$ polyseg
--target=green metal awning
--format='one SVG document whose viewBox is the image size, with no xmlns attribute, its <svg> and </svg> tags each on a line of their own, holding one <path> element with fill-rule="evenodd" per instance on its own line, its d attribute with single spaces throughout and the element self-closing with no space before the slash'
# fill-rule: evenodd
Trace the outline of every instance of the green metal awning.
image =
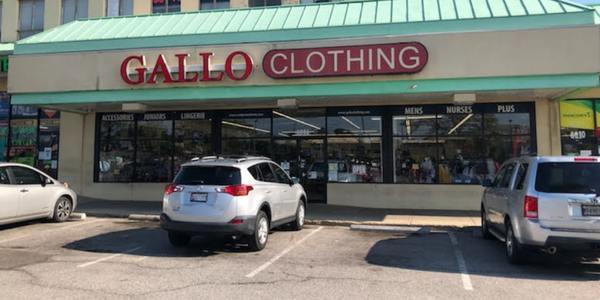
<svg viewBox="0 0 600 300">
<path fill-rule="evenodd" d="M 181 13 L 89 19 L 78 20 L 35 35 L 17 42 L 14 54 L 52 53 L 162 47 L 271 42 L 340 38 L 431 33 L 532 29 L 596 24 L 599 15 L 595 9 L 563 0 L 381 0 L 377 1 L 356 1 L 223 10 L 202 11 Z"/>
</svg>

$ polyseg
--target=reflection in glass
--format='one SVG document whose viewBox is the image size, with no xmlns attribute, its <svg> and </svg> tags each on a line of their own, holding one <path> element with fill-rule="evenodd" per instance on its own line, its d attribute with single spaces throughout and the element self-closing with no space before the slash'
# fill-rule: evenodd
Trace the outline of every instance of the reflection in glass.
<svg viewBox="0 0 600 300">
<path fill-rule="evenodd" d="M 178 172 L 179 168 L 182 163 L 186 162 L 195 157 L 200 157 L 212 154 L 211 131 L 211 120 L 179 120 L 181 121 L 175 121 L 174 167 L 175 167 L 174 173 Z"/>
<path fill-rule="evenodd" d="M 436 119 L 439 118 L 435 115 L 425 115 L 421 116 L 393 116 L 393 129 L 394 135 L 401 136 L 430 136 L 436 134 Z"/>
<path fill-rule="evenodd" d="M 504 113 L 502 114 L 485 114 L 484 121 L 485 119 L 485 128 L 486 134 L 505 135 L 526 134 L 530 134 L 530 118 L 528 113 Z"/>
<path fill-rule="evenodd" d="M 483 164 L 481 160 L 484 145 L 479 137 L 439 137 L 438 139 L 441 146 L 438 171 L 439 183 L 455 183 L 478 184 L 482 183 L 482 178 L 485 173 L 483 170 Z"/>
<path fill-rule="evenodd" d="M 103 182 L 129 182 L 133 180 L 134 163 L 133 161 L 134 155 L 133 136 L 131 140 L 120 140 L 100 141 L 99 161 L 98 170 L 98 181 Z"/>
<path fill-rule="evenodd" d="M 171 170 L 171 140 L 144 140 L 138 139 L 136 159 L 136 180 L 142 182 L 167 182 L 172 179 Z"/>
<path fill-rule="evenodd" d="M 321 108 L 316 110 L 302 110 L 291 112 L 287 112 L 273 111 L 273 132 L 275 137 L 309 136 L 322 135 L 325 133 L 325 111 Z"/>
<path fill-rule="evenodd" d="M 253 155 L 270 156 L 270 139 L 266 138 L 238 139 L 234 139 L 231 138 L 227 139 L 222 139 L 222 153 L 230 155 Z"/>
<path fill-rule="evenodd" d="M 328 135 L 346 136 L 351 135 L 381 135 L 381 117 L 377 116 L 333 116 L 327 118 Z"/>
<path fill-rule="evenodd" d="M 221 122 L 222 126 L 222 138 L 246 138 L 257 137 L 270 136 L 271 132 L 271 118 L 249 118 L 247 119 L 225 119 Z"/>
<path fill-rule="evenodd" d="M 381 138 L 377 137 L 340 137 L 336 138 L 328 138 L 328 167 L 327 165 L 328 179 L 331 182 L 382 182 L 381 147 Z"/>
<path fill-rule="evenodd" d="M 481 135 L 482 131 L 482 114 L 446 114 L 440 116 L 438 120 L 438 135 Z"/>
</svg>

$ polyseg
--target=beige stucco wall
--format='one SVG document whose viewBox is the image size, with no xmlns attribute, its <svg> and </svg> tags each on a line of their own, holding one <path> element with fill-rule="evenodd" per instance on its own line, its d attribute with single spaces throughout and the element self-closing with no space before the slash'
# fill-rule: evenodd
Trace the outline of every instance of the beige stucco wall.
<svg viewBox="0 0 600 300">
<path fill-rule="evenodd" d="M 89 0 L 88 5 L 88 17 L 93 18 L 106 16 L 106 0 L 99 0 L 93 1 L 95 0 Z"/>
<path fill-rule="evenodd" d="M 479 210 L 483 187 L 475 185 L 416 185 L 392 184 L 327 184 L 327 191 L 328 204 L 362 207 L 381 208 L 414 209 L 464 210 Z"/>
<path fill-rule="evenodd" d="M 76 191 L 80 193 L 84 187 L 82 159 L 84 142 L 83 142 L 85 125 L 84 120 L 84 115 L 75 113 L 70 113 L 65 111 L 61 111 L 59 142 L 60 149 L 59 154 L 59 169 L 58 167 L 59 180 L 66 182 Z"/>
<path fill-rule="evenodd" d="M 17 33 L 18 25 L 18 16 L 19 6 L 17 0 L 6 0 L 2 2 L 2 12 L 1 35 L 1 42 L 5 43 L 8 42 L 15 42 L 18 38 L 18 31 Z"/>
<path fill-rule="evenodd" d="M 134 15 L 142 15 L 151 14 L 152 12 L 152 1 L 150 0 L 134 0 L 134 4 L 133 11 Z"/>
<path fill-rule="evenodd" d="M 24 55 L 11 57 L 11 67 L 9 75 L 9 90 L 16 93 L 85 90 L 104 90 L 165 87 L 165 84 L 129 86 L 123 82 L 119 75 L 120 65 L 124 58 L 130 55 L 146 55 L 148 64 L 153 64 L 160 53 L 164 54 L 171 65 L 176 65 L 174 53 L 214 52 L 213 64 L 222 64 L 227 54 L 239 50 L 244 50 L 252 56 L 254 61 L 254 72 L 248 80 L 234 82 L 226 79 L 220 82 L 196 82 L 193 86 L 281 84 L 290 84 L 365 81 L 483 77 L 494 76 L 521 76 L 541 74 L 559 74 L 598 73 L 600 69 L 600 36 L 598 27 L 577 27 L 556 29 L 495 32 L 480 32 L 375 38 L 335 40 L 326 40 L 269 44 L 264 43 L 256 44 L 158 49 L 127 50 L 46 55 Z M 427 47 L 429 54 L 429 62 L 420 73 L 410 75 L 364 76 L 296 79 L 292 81 L 288 80 L 275 80 L 266 76 L 262 70 L 262 58 L 267 51 L 274 48 L 288 48 L 401 42 L 416 41 L 423 43 Z M 189 59 L 188 64 L 199 64 L 201 58 L 194 56 Z"/>
<path fill-rule="evenodd" d="M 45 0 L 44 9 L 44 28 L 45 30 L 61 25 L 62 7 L 62 0 Z"/>
<path fill-rule="evenodd" d="M 200 6 L 200 1 L 198 0 L 181 0 L 181 11 L 184 12 L 195 11 L 199 10 Z"/>
<path fill-rule="evenodd" d="M 230 0 L 230 8 L 244 8 L 249 6 L 248 4 L 248 0 Z"/>
</svg>

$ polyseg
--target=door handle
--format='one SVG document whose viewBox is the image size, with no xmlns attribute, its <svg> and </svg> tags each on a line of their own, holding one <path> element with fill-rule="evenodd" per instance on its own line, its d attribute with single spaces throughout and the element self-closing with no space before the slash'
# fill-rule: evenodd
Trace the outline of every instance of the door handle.
<svg viewBox="0 0 600 300">
<path fill-rule="evenodd" d="M 26 189 L 22 189 L 22 190 L 19 191 L 23 193 L 30 191 Z"/>
</svg>

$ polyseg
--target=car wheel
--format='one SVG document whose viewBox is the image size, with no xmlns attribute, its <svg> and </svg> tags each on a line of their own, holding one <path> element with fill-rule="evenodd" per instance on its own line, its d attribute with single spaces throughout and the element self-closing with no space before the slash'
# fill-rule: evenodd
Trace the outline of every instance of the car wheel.
<svg viewBox="0 0 600 300">
<path fill-rule="evenodd" d="M 513 264 L 522 264 L 524 261 L 524 250 L 522 246 L 515 236 L 514 231 L 509 220 L 506 224 L 506 239 L 505 243 L 506 251 L 506 255 L 509 262 Z"/>
<path fill-rule="evenodd" d="M 53 216 L 53 221 L 56 222 L 63 222 L 67 220 L 70 216 L 72 212 L 73 204 L 72 206 L 72 201 L 68 198 L 63 196 L 59 198 L 55 205 Z"/>
<path fill-rule="evenodd" d="M 483 238 L 486 239 L 490 240 L 493 239 L 493 235 L 491 234 L 489 230 L 489 226 L 486 215 L 485 210 L 485 209 L 482 205 L 481 212 L 481 229 Z"/>
<path fill-rule="evenodd" d="M 301 199 L 297 208 L 295 220 L 291 223 L 291 229 L 297 231 L 302 230 L 302 229 L 304 225 L 305 217 L 305 212 L 306 212 L 304 203 Z"/>
<path fill-rule="evenodd" d="M 191 239 L 191 236 L 187 234 L 179 232 L 175 232 L 169 231 L 168 234 L 169 240 L 172 245 L 176 247 L 180 247 L 185 246 L 189 244 Z"/>
<path fill-rule="evenodd" d="M 254 233 L 249 239 L 249 248 L 254 251 L 259 251 L 265 248 L 268 240 L 269 228 L 269 221 L 267 216 L 264 211 L 260 211 L 257 215 Z"/>
</svg>

